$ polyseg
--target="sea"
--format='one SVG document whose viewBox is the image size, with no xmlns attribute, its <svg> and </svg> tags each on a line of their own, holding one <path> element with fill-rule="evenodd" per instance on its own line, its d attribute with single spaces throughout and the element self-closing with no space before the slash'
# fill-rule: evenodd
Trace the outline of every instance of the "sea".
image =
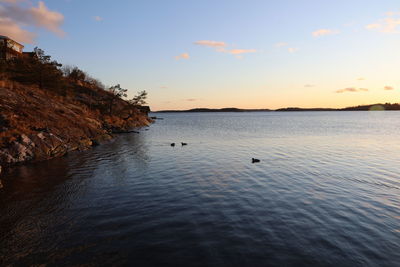
<svg viewBox="0 0 400 267">
<path fill-rule="evenodd" d="M 151 126 L 138 129 L 139 133 L 119 134 L 111 141 L 83 152 L 73 152 L 61 158 L 9 168 L 0 178 L 4 187 L 0 191 L 0 266 L 244 266 L 400 266 L 400 112 L 395 111 L 321 112 L 158 113 L 150 115 L 160 117 Z M 252 164 L 252 157 L 260 160 Z"/>
</svg>

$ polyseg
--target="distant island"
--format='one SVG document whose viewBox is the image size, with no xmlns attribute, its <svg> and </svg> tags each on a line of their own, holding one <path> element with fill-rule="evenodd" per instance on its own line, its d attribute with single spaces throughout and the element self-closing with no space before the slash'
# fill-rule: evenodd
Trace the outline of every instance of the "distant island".
<svg viewBox="0 0 400 267">
<path fill-rule="evenodd" d="M 193 108 L 195 109 L 183 110 L 170 110 L 154 111 L 157 112 L 161 113 L 168 112 L 250 112 L 271 111 L 273 110 L 267 109 L 248 109 L 230 108 L 213 109 L 207 108 Z"/>
<path fill-rule="evenodd" d="M 390 104 L 392 103 L 384 103 L 386 104 L 376 103 L 378 104 L 363 105 L 341 108 L 307 108 L 291 107 L 276 109 L 275 110 L 269 109 L 251 109 L 229 108 L 212 109 L 210 108 L 197 108 L 186 110 L 166 110 L 156 111 L 154 112 L 161 113 L 187 112 L 267 112 L 265 111 L 272 112 L 288 112 L 311 111 L 372 111 L 395 110 L 400 110 L 400 104 L 398 103 Z"/>
</svg>

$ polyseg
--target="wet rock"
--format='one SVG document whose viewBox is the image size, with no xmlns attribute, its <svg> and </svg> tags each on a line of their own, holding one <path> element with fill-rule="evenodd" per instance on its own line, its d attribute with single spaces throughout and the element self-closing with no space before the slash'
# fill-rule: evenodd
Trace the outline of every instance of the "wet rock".
<svg viewBox="0 0 400 267">
<path fill-rule="evenodd" d="M 82 138 L 79 142 L 78 149 L 80 150 L 84 150 L 88 149 L 88 148 L 93 146 L 93 143 L 91 139 L 87 138 Z"/>
<path fill-rule="evenodd" d="M 31 138 L 33 138 L 36 145 L 35 154 L 36 159 L 47 159 L 55 157 L 64 155 L 68 150 L 68 148 L 65 141 L 55 135 L 51 133 L 48 133 L 42 132 Z"/>
</svg>

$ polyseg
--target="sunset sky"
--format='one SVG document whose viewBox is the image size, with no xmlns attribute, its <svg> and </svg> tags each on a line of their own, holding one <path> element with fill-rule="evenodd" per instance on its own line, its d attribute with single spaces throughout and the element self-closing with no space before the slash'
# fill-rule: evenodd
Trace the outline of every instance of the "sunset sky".
<svg viewBox="0 0 400 267">
<path fill-rule="evenodd" d="M 304 0 L 194 1 L 145 0 L 141 1 L 69 0 L 36 1 L 30 0 L 0 0 L 0 35 L 6 35 L 26 45 L 25 51 L 30 51 L 37 45 L 63 64 L 76 65 L 108 85 L 120 84 L 129 90 L 131 98 L 137 91 L 147 90 L 149 94 L 149 104 L 153 110 L 204 107 L 216 108 L 227 107 L 251 108 L 310 107 L 340 107 L 381 102 L 400 102 L 400 0 L 346 0 L 326 1 Z"/>
</svg>

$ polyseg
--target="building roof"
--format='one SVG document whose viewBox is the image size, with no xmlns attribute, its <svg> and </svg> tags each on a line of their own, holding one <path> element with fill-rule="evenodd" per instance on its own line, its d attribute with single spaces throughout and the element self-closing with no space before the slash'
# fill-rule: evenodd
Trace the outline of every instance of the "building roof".
<svg viewBox="0 0 400 267">
<path fill-rule="evenodd" d="M 10 39 L 8 36 L 0 35 L 0 39 Z"/>
</svg>

